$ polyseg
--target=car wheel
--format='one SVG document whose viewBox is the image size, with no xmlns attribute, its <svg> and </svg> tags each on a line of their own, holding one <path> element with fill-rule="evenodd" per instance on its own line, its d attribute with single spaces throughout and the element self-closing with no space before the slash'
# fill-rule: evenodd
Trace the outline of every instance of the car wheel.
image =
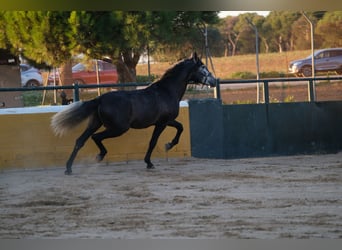
<svg viewBox="0 0 342 250">
<path fill-rule="evenodd" d="M 39 82 L 35 80 L 29 80 L 26 84 L 25 86 L 28 87 L 35 87 L 39 86 Z"/>
<path fill-rule="evenodd" d="M 75 79 L 73 82 L 74 84 L 78 84 L 81 85 L 85 84 L 83 80 L 79 79 Z"/>
<path fill-rule="evenodd" d="M 311 77 L 312 75 L 312 68 L 310 66 L 307 66 L 303 67 L 301 71 L 304 77 Z"/>
</svg>

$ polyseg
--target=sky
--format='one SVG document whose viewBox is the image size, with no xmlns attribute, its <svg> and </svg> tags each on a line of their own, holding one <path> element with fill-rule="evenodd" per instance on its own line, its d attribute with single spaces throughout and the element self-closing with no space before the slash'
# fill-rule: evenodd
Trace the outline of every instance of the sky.
<svg viewBox="0 0 342 250">
<path fill-rule="evenodd" d="M 219 16 L 220 17 L 222 18 L 228 16 L 228 15 L 231 16 L 237 16 L 241 14 L 250 12 L 254 13 L 258 13 L 260 15 L 266 16 L 268 15 L 270 11 L 220 11 Z"/>
</svg>

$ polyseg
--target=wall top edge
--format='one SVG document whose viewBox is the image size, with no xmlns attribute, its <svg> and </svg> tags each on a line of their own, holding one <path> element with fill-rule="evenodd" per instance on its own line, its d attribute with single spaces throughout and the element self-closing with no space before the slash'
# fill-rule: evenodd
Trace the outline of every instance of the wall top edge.
<svg viewBox="0 0 342 250">
<path fill-rule="evenodd" d="M 27 114 L 46 113 L 54 113 L 58 112 L 62 110 L 67 107 L 64 105 L 57 105 L 55 106 L 43 106 L 27 107 L 7 108 L 0 109 L 0 115 L 4 115 L 21 114 Z M 187 101 L 181 101 L 180 103 L 180 107 L 187 107 L 189 106 Z"/>
</svg>

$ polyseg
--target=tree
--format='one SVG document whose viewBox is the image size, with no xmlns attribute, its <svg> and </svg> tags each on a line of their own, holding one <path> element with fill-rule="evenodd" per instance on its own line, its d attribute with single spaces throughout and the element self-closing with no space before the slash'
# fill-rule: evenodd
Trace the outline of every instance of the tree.
<svg viewBox="0 0 342 250">
<path fill-rule="evenodd" d="M 272 51 L 277 51 L 281 53 L 285 50 L 293 50 L 293 36 L 291 27 L 294 21 L 298 19 L 301 15 L 301 12 L 283 11 L 271 11 L 269 15 L 266 17 L 265 24 L 271 29 L 273 33 L 272 38 L 270 42 L 270 47 Z"/>
<path fill-rule="evenodd" d="M 260 16 L 255 13 L 248 13 L 237 16 L 229 16 L 225 18 L 221 21 L 220 28 L 224 41 L 224 53 L 226 57 L 229 53 L 233 56 L 238 52 L 242 54 L 255 52 L 255 33 L 253 29 L 247 20 L 249 20 L 257 27 L 259 32 L 259 36 L 264 33 L 260 33 L 264 19 L 264 17 Z"/>
<path fill-rule="evenodd" d="M 188 12 L 180 11 L 176 12 L 136 11 L 104 11 L 100 12 L 80 11 L 67 12 L 49 11 L 16 11 L 12 12 L 1 12 L 0 18 L 5 21 L 0 25 L 0 29 L 6 31 L 0 37 L 0 47 L 10 47 L 17 52 L 21 49 L 24 56 L 39 63 L 43 62 L 54 67 L 66 61 L 69 69 L 71 56 L 81 52 L 89 57 L 98 58 L 109 55 L 117 66 L 121 82 L 129 82 L 136 81 L 135 68 L 142 53 L 149 47 L 153 52 L 164 48 L 174 52 L 176 48 L 182 54 L 190 44 L 196 44 L 195 33 L 199 33 L 196 27 L 196 23 L 203 22 L 210 24 L 218 21 L 217 12 Z"/>
<path fill-rule="evenodd" d="M 193 39 L 195 33 L 199 34 L 195 27 L 197 22 L 215 23 L 218 19 L 217 12 L 177 12 L 165 11 L 161 12 L 157 11 L 131 11 L 125 12 L 121 11 L 103 12 L 86 12 L 72 12 L 70 21 L 74 29 L 75 38 L 78 45 L 78 51 L 86 54 L 91 57 L 97 57 L 105 55 L 109 55 L 114 61 L 118 69 L 120 82 L 132 82 L 136 81 L 136 73 L 135 69 L 141 54 L 147 49 L 156 53 L 158 51 L 172 51 L 173 55 L 182 54 L 186 50 L 187 46 L 198 39 Z"/>
<path fill-rule="evenodd" d="M 342 29 L 341 31 L 342 23 L 342 11 L 335 11 L 331 12 L 326 12 L 323 17 L 317 24 L 316 33 L 321 37 L 322 41 L 322 46 L 325 47 L 342 47 Z"/>
<path fill-rule="evenodd" d="M 217 12 L 187 12 L 180 11 L 176 12 L 153 12 L 154 15 L 151 35 L 151 40 L 149 40 L 149 47 L 155 54 L 157 58 L 174 61 L 187 56 L 194 50 L 198 50 L 204 46 L 204 37 L 202 32 L 198 26 L 198 24 L 203 25 L 203 24 L 210 25 L 218 22 Z M 208 33 L 212 32 L 211 28 L 208 26 Z"/>
<path fill-rule="evenodd" d="M 234 16 L 227 16 L 222 22 L 221 27 L 221 31 L 223 34 L 225 46 L 225 56 L 228 56 L 230 51 L 231 56 L 233 56 L 236 54 L 237 44 L 240 38 L 240 31 L 235 28 L 236 24 L 238 21 L 238 17 Z"/>
<path fill-rule="evenodd" d="M 256 15 L 253 19 L 253 23 L 254 23 L 258 30 L 259 39 L 262 41 L 263 46 L 260 46 L 260 51 L 262 52 L 269 53 L 269 42 L 271 39 L 272 35 L 272 31 L 265 21 L 266 20 L 264 16 Z"/>
<path fill-rule="evenodd" d="M 292 25 L 293 42 L 293 46 L 292 46 L 294 50 L 306 50 L 311 48 L 311 31 L 310 26 L 308 22 L 305 18 L 306 17 L 302 16 L 296 20 Z"/>
<path fill-rule="evenodd" d="M 38 63 L 45 63 L 52 66 L 57 66 L 62 63 L 71 58 L 71 50 L 74 45 L 70 26 L 68 22 L 69 12 L 41 11 L 7 11 L 3 13 L 3 18 L 6 24 L 5 33 L 8 46 L 10 43 L 12 51 L 17 53 L 20 51 L 26 57 Z"/>
</svg>

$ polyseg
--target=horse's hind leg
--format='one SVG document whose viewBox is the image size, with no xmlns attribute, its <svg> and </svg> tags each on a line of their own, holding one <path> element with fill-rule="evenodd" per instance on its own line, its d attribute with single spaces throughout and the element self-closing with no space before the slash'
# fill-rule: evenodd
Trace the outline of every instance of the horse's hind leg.
<svg viewBox="0 0 342 250">
<path fill-rule="evenodd" d="M 74 148 L 67 162 L 66 167 L 65 174 L 70 175 L 72 172 L 72 165 L 75 158 L 79 150 L 83 147 L 85 143 L 92 134 L 96 132 L 96 130 L 100 128 L 102 124 L 95 118 L 92 118 L 89 123 L 87 128 L 76 141 Z"/>
<path fill-rule="evenodd" d="M 169 149 L 173 148 L 177 143 L 178 145 L 179 139 L 183 131 L 183 125 L 175 120 L 171 121 L 166 125 L 173 127 L 177 129 L 177 132 L 174 138 L 171 142 L 165 144 L 165 147 L 166 151 L 171 150 Z"/>
<path fill-rule="evenodd" d="M 107 153 L 107 151 L 102 142 L 104 139 L 116 137 L 121 135 L 128 130 L 128 128 L 122 129 L 108 129 L 107 127 L 107 129 L 101 132 L 97 133 L 92 136 L 92 138 L 98 147 L 99 147 L 100 151 L 96 158 L 99 162 L 103 160 L 103 159 Z"/>
</svg>

